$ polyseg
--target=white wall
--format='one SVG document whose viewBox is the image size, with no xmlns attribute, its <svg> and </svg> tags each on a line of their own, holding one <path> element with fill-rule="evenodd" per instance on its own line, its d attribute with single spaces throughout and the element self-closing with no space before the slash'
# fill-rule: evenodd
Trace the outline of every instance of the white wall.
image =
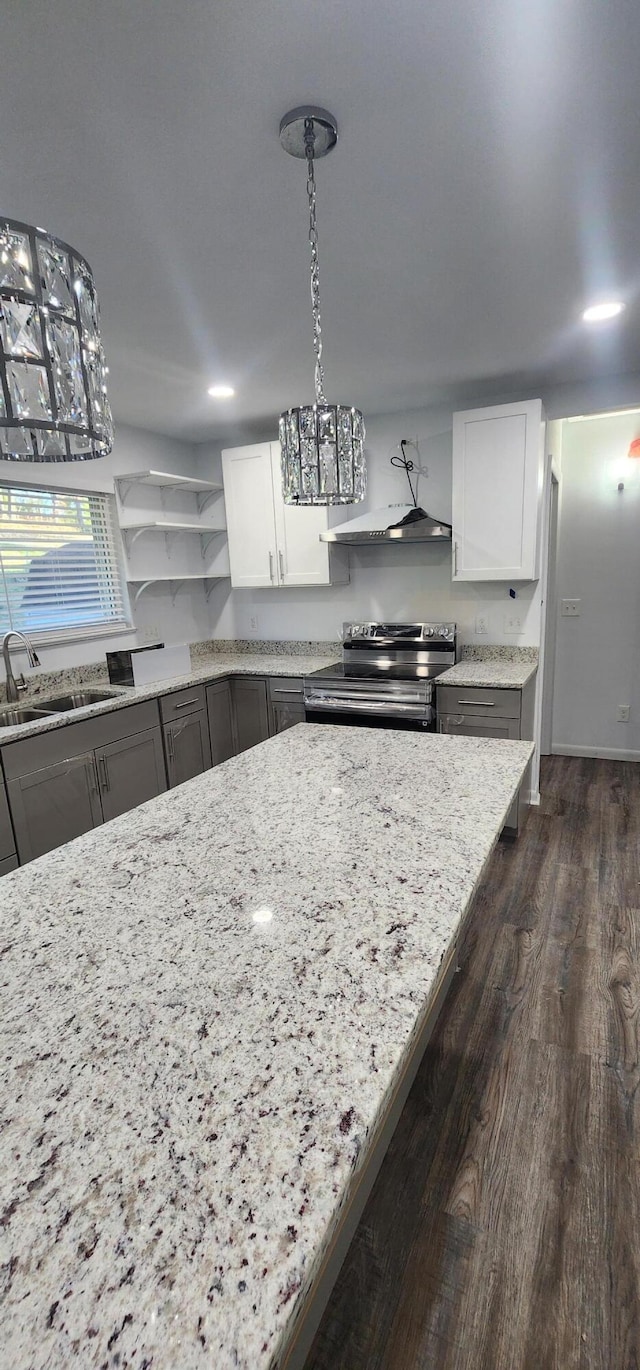
<svg viewBox="0 0 640 1370">
<path fill-rule="evenodd" d="M 212 636 L 220 638 L 337 639 L 344 619 L 451 620 L 458 623 L 461 642 L 537 645 L 540 639 L 540 592 L 537 584 L 515 583 L 516 600 L 511 600 L 507 583 L 451 584 L 451 544 L 439 542 L 428 548 L 411 544 L 401 547 L 349 548 L 351 577 L 349 585 L 326 588 L 243 590 L 221 587 L 212 597 Z M 368 496 L 357 512 L 392 503 L 411 503 L 405 474 L 389 465 L 401 438 L 418 439 L 422 464 L 429 470 L 420 480 L 417 499 L 430 514 L 451 522 L 452 411 L 445 409 L 370 418 L 367 423 Z M 200 475 L 220 475 L 218 448 L 202 447 L 199 463 Z M 517 612 L 522 620 L 521 634 L 505 633 L 505 615 Z M 480 615 L 486 616 L 488 631 L 486 637 L 475 635 L 475 620 Z M 258 629 L 250 627 L 253 617 L 258 618 Z"/>
<path fill-rule="evenodd" d="M 564 424 L 557 569 L 558 605 L 552 743 L 554 752 L 640 759 L 640 460 L 630 461 L 626 457 L 631 439 L 640 435 L 640 413 Z M 564 598 L 580 598 L 582 612 L 578 618 L 560 617 L 559 602 Z M 630 722 L 616 722 L 617 707 L 630 704 Z M 616 489 L 620 480 L 625 490 Z"/>
<path fill-rule="evenodd" d="M 166 470 L 180 474 L 196 475 L 196 450 L 190 445 L 118 423 L 113 453 L 108 457 L 89 462 L 40 464 L 0 462 L 0 480 L 114 493 L 114 477 L 147 468 Z M 132 604 L 132 620 L 137 631 L 122 637 L 101 637 L 37 648 L 44 669 L 103 660 L 106 650 L 130 646 L 160 638 L 167 642 L 187 642 L 207 638 L 210 632 L 210 613 L 203 587 L 188 587 L 176 595 L 175 606 L 167 589 L 161 586 L 146 590 L 137 605 Z M 163 535 L 146 533 L 137 542 L 131 555 L 131 573 L 137 575 L 198 570 L 202 564 L 199 538 L 185 536 L 173 541 L 168 559 Z M 131 487 L 122 516 L 130 522 L 169 514 L 169 510 L 193 514 L 195 504 L 193 495 L 175 494 L 166 497 L 163 511 L 161 491 L 147 487 Z M 216 556 L 226 570 L 226 540 L 222 538 L 220 547 L 210 547 L 207 563 L 208 570 Z M 218 512 L 214 504 L 206 513 L 211 522 L 215 523 Z"/>
</svg>

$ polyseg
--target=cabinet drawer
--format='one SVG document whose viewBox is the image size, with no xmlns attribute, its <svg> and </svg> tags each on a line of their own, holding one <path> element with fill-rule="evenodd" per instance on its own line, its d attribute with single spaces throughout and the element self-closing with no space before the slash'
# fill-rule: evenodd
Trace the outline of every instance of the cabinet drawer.
<svg viewBox="0 0 640 1370">
<path fill-rule="evenodd" d="M 160 697 L 160 711 L 163 722 L 178 719 L 189 713 L 206 708 L 205 685 L 197 685 Z"/>
<path fill-rule="evenodd" d="M 520 718 L 522 694 L 521 690 L 468 687 L 437 686 L 437 715 L 452 715 L 459 714 L 505 718 Z"/>
<path fill-rule="evenodd" d="M 269 682 L 269 697 L 272 702 L 296 704 L 303 702 L 303 681 L 301 677 L 270 677 Z"/>
</svg>

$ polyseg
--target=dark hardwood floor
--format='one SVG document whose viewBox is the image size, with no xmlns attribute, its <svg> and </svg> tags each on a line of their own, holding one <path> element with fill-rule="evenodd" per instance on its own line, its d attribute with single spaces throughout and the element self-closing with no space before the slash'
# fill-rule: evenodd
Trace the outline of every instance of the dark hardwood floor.
<svg viewBox="0 0 640 1370">
<path fill-rule="evenodd" d="M 557 757 L 543 763 L 541 808 L 532 810 L 518 843 L 499 845 L 475 903 L 462 954 L 462 973 L 457 975 L 309 1355 L 306 1370 L 632 1370 L 640 1365 L 640 765 Z"/>
</svg>

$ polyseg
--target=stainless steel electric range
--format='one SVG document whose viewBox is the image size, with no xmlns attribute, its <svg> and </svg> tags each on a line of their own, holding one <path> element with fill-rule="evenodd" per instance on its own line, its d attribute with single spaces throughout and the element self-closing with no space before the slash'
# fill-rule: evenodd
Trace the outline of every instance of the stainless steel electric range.
<svg viewBox="0 0 640 1370">
<path fill-rule="evenodd" d="M 343 629 L 342 661 L 313 673 L 304 679 L 304 702 L 307 721 L 414 730 L 435 730 L 435 706 L 434 681 L 440 673 L 456 663 L 456 624 L 402 623 L 344 623 Z"/>
</svg>

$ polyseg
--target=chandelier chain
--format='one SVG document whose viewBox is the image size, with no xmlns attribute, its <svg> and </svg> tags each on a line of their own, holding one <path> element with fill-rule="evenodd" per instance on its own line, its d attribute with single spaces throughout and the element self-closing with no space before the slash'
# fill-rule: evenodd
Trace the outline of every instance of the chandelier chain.
<svg viewBox="0 0 640 1370">
<path fill-rule="evenodd" d="M 322 357 L 323 352 L 320 306 L 318 242 L 316 211 L 316 189 L 314 169 L 314 155 L 315 133 L 313 119 L 308 117 L 305 121 L 304 139 L 307 156 L 307 190 L 309 205 L 309 240 L 311 252 L 311 261 L 310 278 L 315 359 L 315 394 L 317 404 L 326 404 L 324 373 Z"/>
</svg>

